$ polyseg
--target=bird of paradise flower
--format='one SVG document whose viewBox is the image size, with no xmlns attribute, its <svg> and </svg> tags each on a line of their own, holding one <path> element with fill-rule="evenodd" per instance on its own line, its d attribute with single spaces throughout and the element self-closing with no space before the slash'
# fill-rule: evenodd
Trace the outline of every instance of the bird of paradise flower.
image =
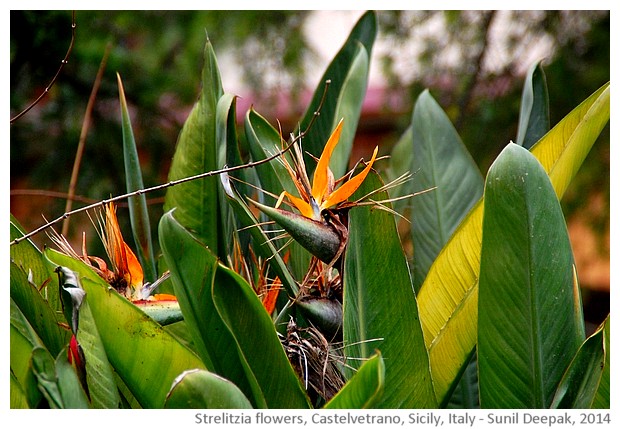
<svg viewBox="0 0 620 429">
<path fill-rule="evenodd" d="M 307 174 L 299 146 L 294 146 L 297 160 L 294 168 L 282 157 L 282 161 L 290 175 L 301 198 L 296 197 L 285 191 L 280 195 L 276 207 L 281 204 L 283 197 L 288 198 L 303 216 L 318 221 L 323 220 L 322 211 L 345 201 L 356 191 L 363 182 L 370 171 L 377 155 L 378 145 L 374 150 L 372 157 L 362 172 L 346 181 L 335 190 L 334 176 L 329 167 L 332 154 L 339 141 L 345 119 L 341 119 L 329 138 L 319 159 L 314 174 L 313 181 L 311 187 Z M 348 175 L 344 175 L 338 182 L 343 181 Z"/>
<path fill-rule="evenodd" d="M 116 206 L 112 203 L 108 203 L 103 211 L 98 214 L 97 220 L 99 227 L 97 232 L 102 242 L 110 264 L 109 268 L 105 260 L 99 257 L 88 255 L 85 243 L 85 234 L 83 234 L 82 247 L 82 255 L 78 254 L 64 237 L 57 233 L 53 233 L 49 236 L 62 252 L 69 256 L 83 261 L 88 265 L 114 289 L 131 301 L 135 303 L 143 301 L 176 301 L 176 296 L 169 294 L 153 294 L 154 290 L 168 277 L 167 273 L 152 283 L 144 282 L 144 276 L 142 267 L 136 256 L 130 247 L 124 240 L 121 232 L 116 214 Z"/>
<path fill-rule="evenodd" d="M 304 162 L 301 147 L 297 144 L 293 145 L 294 154 L 292 164 L 283 157 L 281 161 L 292 179 L 299 196 L 284 191 L 280 194 L 274 208 L 252 201 L 259 209 L 282 227 L 290 235 L 312 254 L 331 266 L 338 260 L 343 253 L 348 239 L 348 230 L 346 224 L 346 211 L 352 207 L 371 204 L 400 216 L 382 203 L 413 196 L 409 195 L 384 201 L 374 201 L 369 198 L 374 194 L 399 185 L 411 177 L 411 173 L 405 173 L 391 182 L 354 201 L 348 201 L 365 180 L 377 159 L 378 145 L 374 150 L 370 160 L 358 175 L 353 175 L 353 170 L 336 181 L 328 165 L 341 136 L 344 119 L 341 119 L 330 136 L 317 163 L 312 182 L 310 183 Z M 285 200 L 300 213 L 293 213 L 279 208 Z"/>
</svg>

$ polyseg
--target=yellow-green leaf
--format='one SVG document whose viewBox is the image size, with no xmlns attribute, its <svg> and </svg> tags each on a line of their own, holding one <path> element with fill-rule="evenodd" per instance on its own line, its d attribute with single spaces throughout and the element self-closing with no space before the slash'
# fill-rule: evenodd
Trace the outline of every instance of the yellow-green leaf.
<svg viewBox="0 0 620 429">
<path fill-rule="evenodd" d="M 480 258 L 483 208 L 481 199 L 472 209 L 433 263 L 418 296 L 419 309 L 426 344 L 429 350 L 433 380 L 438 400 L 441 402 L 452 389 L 457 377 L 476 343 L 478 296 L 478 281 Z M 609 120 L 610 102 L 610 91 L 608 82 L 574 109 L 535 145 L 530 150 L 541 163 L 549 175 L 557 196 L 561 198 L 572 178 L 576 173 L 603 128 Z"/>
</svg>

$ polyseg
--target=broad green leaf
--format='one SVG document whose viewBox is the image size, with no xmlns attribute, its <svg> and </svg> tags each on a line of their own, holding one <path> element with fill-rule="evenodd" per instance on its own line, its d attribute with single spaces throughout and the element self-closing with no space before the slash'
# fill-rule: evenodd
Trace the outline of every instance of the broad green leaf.
<svg viewBox="0 0 620 429">
<path fill-rule="evenodd" d="M 174 300 L 155 300 L 151 301 L 146 301 L 134 303 L 151 318 L 163 326 L 175 323 L 183 320 L 183 314 L 181 311 L 178 301 Z"/>
<path fill-rule="evenodd" d="M 168 263 L 179 301 L 186 317 L 186 323 L 191 327 L 192 319 L 197 320 L 194 341 L 202 341 L 204 351 L 213 371 L 235 383 L 254 405 L 261 407 L 293 408 L 308 407 L 307 399 L 278 339 L 274 325 L 251 286 L 235 273 L 219 264 L 214 256 L 173 218 L 172 213 L 166 213 L 160 223 L 160 238 L 165 257 L 169 258 Z M 183 255 L 183 258 L 172 258 L 167 255 Z M 203 272 L 196 271 L 196 267 L 205 267 Z"/>
<path fill-rule="evenodd" d="M 594 400 L 592 404 L 592 408 L 606 409 L 610 409 L 610 341 L 610 316 L 608 315 L 604 323 L 603 331 L 604 335 L 605 367 Z"/>
<path fill-rule="evenodd" d="M 57 357 L 55 363 L 55 368 L 58 380 L 57 382 L 60 393 L 63 400 L 63 407 L 67 409 L 83 409 L 90 408 L 88 399 L 81 385 L 78 377 L 73 367 L 69 362 L 67 358 L 67 351 L 65 348 Z M 91 395 L 94 393 L 90 390 Z"/>
<path fill-rule="evenodd" d="M 377 406 L 383 408 L 432 408 L 437 406 L 432 388 L 428 356 L 422 334 L 415 295 L 413 290 L 409 268 L 397 232 L 393 215 L 373 207 L 363 206 L 351 209 L 349 216 L 349 241 L 346 249 L 343 275 L 344 295 L 343 311 L 344 315 L 343 335 L 346 356 L 357 358 L 370 358 L 376 349 L 380 350 L 385 363 L 385 392 Z M 369 174 L 353 198 L 362 196 L 381 186 L 383 182 L 374 174 Z M 387 199 L 387 194 L 383 192 L 372 197 L 377 200 Z"/>
<path fill-rule="evenodd" d="M 201 242 L 184 228 L 176 219 L 170 211 L 160 219 L 159 232 L 160 245 L 170 271 L 175 293 L 184 316 L 185 321 L 199 355 L 207 369 L 231 381 L 241 389 L 256 408 L 265 408 L 265 399 L 247 363 L 239 353 L 235 345 L 235 338 L 217 312 L 213 299 L 212 290 L 218 265 L 217 257 Z"/>
<path fill-rule="evenodd" d="M 81 285 L 86 292 L 90 308 L 109 361 L 143 408 L 159 408 L 163 406 L 166 395 L 174 379 L 185 370 L 196 368 L 204 369 L 204 365 L 197 356 L 138 308 L 116 292 L 109 285 L 82 262 L 49 249 L 44 252 L 52 271 L 56 266 L 64 266 L 78 273 Z"/>
<path fill-rule="evenodd" d="M 35 347 L 32 354 L 31 365 L 40 390 L 47 401 L 50 408 L 74 409 L 78 408 L 83 409 L 89 408 L 88 400 L 75 371 L 67 359 L 66 350 L 63 350 L 55 360 L 46 348 L 39 347 Z"/>
<path fill-rule="evenodd" d="M 119 375 L 115 373 L 116 382 L 122 402 L 122 409 L 143 409 L 139 402 L 127 386 Z"/>
<path fill-rule="evenodd" d="M 15 378 L 15 383 L 18 384 L 22 393 L 25 397 L 29 408 L 36 408 L 40 401 L 42 396 L 37 386 L 37 382 L 35 378 L 30 364 L 32 352 L 36 347 L 43 348 L 43 343 L 18 307 L 11 298 L 10 305 L 10 364 L 11 376 Z M 13 382 L 10 388 L 13 389 Z"/>
<path fill-rule="evenodd" d="M 339 142 L 332 154 L 330 162 L 330 168 L 336 178 L 342 177 L 348 171 L 351 152 L 361 112 L 363 101 L 365 97 L 367 88 L 369 71 L 369 54 L 360 42 L 354 52 L 349 71 L 344 78 L 341 91 L 335 107 L 334 117 L 334 121 L 332 125 L 333 132 L 340 119 L 345 118 Z M 370 152 L 365 156 L 367 162 L 372 153 Z M 323 146 L 328 141 L 324 140 Z M 320 155 L 319 151 L 316 155 Z"/>
<path fill-rule="evenodd" d="M 366 361 L 363 364 L 355 374 L 345 385 L 324 407 L 326 409 L 362 409 L 373 408 L 380 400 L 383 394 L 385 387 L 385 364 L 380 353 L 377 353 Z"/>
<path fill-rule="evenodd" d="M 205 370 L 189 370 L 180 375 L 172 387 L 166 399 L 165 408 L 196 409 L 248 409 L 252 408 L 251 404 L 241 391 L 231 382 L 217 375 Z"/>
<path fill-rule="evenodd" d="M 68 341 L 70 334 L 61 328 L 56 321 L 62 321 L 61 306 L 58 291 L 50 289 L 46 282 L 49 278 L 48 272 L 38 248 L 29 240 L 24 240 L 17 244 L 10 246 L 11 265 L 10 284 L 10 294 L 12 298 L 40 336 L 48 350 L 53 354 L 57 354 Z M 11 214 L 10 229 L 10 240 L 24 236 L 24 231 L 15 218 Z"/>
<path fill-rule="evenodd" d="M 332 132 L 341 118 L 345 119 L 339 145 L 333 154 L 330 166 L 334 176 L 338 178 L 345 174 L 348 167 L 350 152 L 359 120 L 363 100 L 365 96 L 368 76 L 369 60 L 377 31 L 376 14 L 371 11 L 364 14 L 358 21 L 343 46 L 333 59 L 318 83 L 310 103 L 304 115 L 300 125 L 300 130 L 305 130 L 317 111 L 324 91 L 324 86 L 327 79 L 331 82 L 328 89 L 326 100 L 322 107 L 319 115 L 309 133 L 304 140 L 304 149 L 318 157 Z M 310 178 L 316 164 L 311 157 L 306 155 L 305 161 Z"/>
<path fill-rule="evenodd" d="M 522 92 L 519 124 L 516 143 L 528 149 L 549 131 L 550 126 L 549 111 L 549 102 L 547 86 L 545 74 L 539 61 L 531 66 L 528 72 Z"/>
<path fill-rule="evenodd" d="M 56 354 L 68 343 L 70 336 L 70 332 L 62 328 L 58 322 L 62 321 L 62 316 L 57 316 L 55 312 L 49 305 L 49 298 L 53 295 L 58 302 L 58 291 L 50 289 L 48 285 L 45 290 L 48 294 L 48 301 L 43 297 L 35 285 L 30 282 L 26 273 L 19 267 L 12 262 L 10 266 L 10 296 L 41 339 L 46 348 L 52 353 Z M 21 242 L 16 246 L 21 246 L 25 242 Z"/>
<path fill-rule="evenodd" d="M 605 347 L 605 327 L 608 323 L 608 319 L 603 325 L 582 344 L 571 363 L 556 391 L 551 408 L 570 408 L 574 409 L 579 408 L 583 409 L 592 407 L 600 385 L 605 368 L 605 364 L 607 351 Z M 607 398 L 607 403 L 609 407 L 609 398 Z"/>
<path fill-rule="evenodd" d="M 410 149 L 413 153 L 410 171 L 415 173 L 414 180 L 407 182 L 408 192 L 415 193 L 435 188 L 431 191 L 414 197 L 412 201 L 410 218 L 414 248 L 414 286 L 417 291 L 422 284 L 433 262 L 458 225 L 482 195 L 484 185 L 482 175 L 450 121 L 448 117 L 426 89 L 419 97 L 415 105 L 412 120 L 412 137 Z"/>
<path fill-rule="evenodd" d="M 217 169 L 216 109 L 218 101 L 223 94 L 221 80 L 214 51 L 208 39 L 204 51 L 204 65 L 202 73 L 202 88 L 199 100 L 193 108 L 180 133 L 169 173 L 168 180 L 175 180 Z M 212 251 L 217 252 L 219 248 L 219 203 L 217 177 L 213 176 L 192 181 L 168 188 L 164 204 L 164 212 L 176 208 L 175 216 L 184 227 L 194 232 Z"/>
<path fill-rule="evenodd" d="M 462 367 L 468 360 L 477 338 L 478 281 L 482 228 L 482 199 L 473 208 L 444 247 L 431 267 L 418 295 L 418 303 L 424 336 L 429 352 L 435 391 L 440 402 L 450 391 Z M 609 84 L 606 84 L 578 106 L 561 121 L 532 148 L 532 152 L 541 163 L 549 175 L 557 196 L 561 197 L 609 118 L 609 103 L 610 97 Z"/>
<path fill-rule="evenodd" d="M 137 256 L 143 269 L 145 281 L 154 282 L 157 277 L 155 258 L 153 249 L 150 223 L 145 194 L 140 194 L 128 198 L 130 221 L 136 246 Z M 123 139 L 123 153 L 127 192 L 133 192 L 144 188 L 140 163 L 126 101 L 123 85 L 119 74 L 117 73 L 121 114 L 121 120 Z"/>
<path fill-rule="evenodd" d="M 59 409 L 64 408 L 64 402 L 58 385 L 58 381 L 55 369 L 55 361 L 47 349 L 40 347 L 35 347 L 32 352 L 31 363 L 33 370 L 35 376 L 40 390 L 47 401 L 50 408 L 55 409 Z"/>
<path fill-rule="evenodd" d="M 479 284 L 478 323 L 478 358 L 481 407 L 487 408 L 548 408 L 563 374 L 585 337 L 580 295 L 577 287 L 573 287 L 574 261 L 570 242 L 561 207 L 546 173 L 540 164 L 529 151 L 511 142 L 502 152 L 489 169 L 486 181 Z"/>
<path fill-rule="evenodd" d="M 309 408 L 309 400 L 282 347 L 273 322 L 256 294 L 250 285 L 235 272 L 219 264 L 213 286 L 213 301 L 220 316 L 234 338 L 234 344 L 239 350 L 240 354 L 249 366 L 261 390 L 268 408 Z M 226 346 L 233 349 L 233 343 Z"/>
<path fill-rule="evenodd" d="M 572 179 L 576 174 L 600 133 L 609 121 L 610 109 L 610 93 L 609 82 L 599 89 L 578 106 L 530 149 L 532 153 L 541 163 L 549 175 L 554 188 L 559 198 L 563 195 Z"/>
<path fill-rule="evenodd" d="M 223 168 L 226 164 L 230 167 L 241 165 L 243 163 L 240 152 L 237 132 L 236 127 L 237 122 L 236 105 L 237 96 L 229 93 L 224 93 L 220 98 L 216 107 L 216 135 L 218 143 L 218 168 Z M 236 177 L 243 178 L 245 170 L 239 170 L 230 174 Z"/>
<path fill-rule="evenodd" d="M 181 342 L 197 353 L 195 345 L 192 337 L 187 326 L 187 324 L 184 320 L 179 322 L 164 326 L 165 330 L 170 333 Z"/>
<path fill-rule="evenodd" d="M 118 408 L 120 404 L 120 398 L 114 378 L 113 370 L 108 359 L 104 346 L 90 307 L 89 299 L 88 295 L 80 307 L 79 314 L 79 325 L 76 338 L 84 353 L 85 359 L 86 377 L 91 403 L 93 408 Z"/>
<path fill-rule="evenodd" d="M 31 240 L 27 239 L 15 245 L 10 245 L 10 254 L 11 260 L 27 274 L 31 273 L 33 283 L 38 287 L 42 286 L 48 277 L 47 269 L 43 263 L 41 253 Z M 25 235 L 24 230 L 11 213 L 10 218 L 10 240 L 12 241 L 17 238 Z"/>
</svg>

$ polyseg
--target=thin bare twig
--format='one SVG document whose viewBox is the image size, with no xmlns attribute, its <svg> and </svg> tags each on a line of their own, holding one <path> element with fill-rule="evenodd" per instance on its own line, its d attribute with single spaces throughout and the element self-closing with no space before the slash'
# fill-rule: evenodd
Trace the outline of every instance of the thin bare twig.
<svg viewBox="0 0 620 429">
<path fill-rule="evenodd" d="M 10 192 L 10 196 L 37 196 L 50 198 L 65 199 L 70 198 L 66 192 L 62 192 L 39 189 L 11 189 Z M 85 197 L 80 195 L 74 195 L 72 198 L 73 200 L 84 203 L 92 203 L 98 201 L 97 199 Z"/>
<path fill-rule="evenodd" d="M 68 194 L 64 192 L 36 189 L 14 189 L 10 191 L 10 196 L 36 196 L 52 198 L 63 199 L 69 198 Z M 93 203 L 99 201 L 98 199 L 85 197 L 80 195 L 75 195 L 71 197 L 74 201 L 85 203 Z M 160 204 L 164 202 L 164 197 L 155 197 L 153 198 L 147 199 L 147 205 Z M 127 203 L 119 203 L 119 207 L 127 207 Z"/>
<path fill-rule="evenodd" d="M 327 79 L 321 101 L 306 129 L 303 131 L 287 145 L 276 153 L 264 159 L 232 167 L 225 167 L 221 169 L 209 171 L 192 176 L 175 180 L 162 184 L 109 198 L 65 213 L 57 218 L 26 234 L 17 238 L 10 242 L 11 246 L 31 237 L 46 229 L 75 214 L 100 207 L 109 203 L 144 194 L 164 189 L 184 183 L 195 180 L 254 167 L 271 161 L 281 156 L 291 149 L 295 143 L 304 137 L 310 129 L 319 115 L 326 96 L 328 87 L 331 81 Z"/>
<path fill-rule="evenodd" d="M 72 13 L 72 35 L 69 47 L 65 56 L 61 62 L 60 67 L 51 81 L 48 85 L 36 100 L 35 100 L 21 112 L 14 117 L 9 120 L 11 124 L 18 119 L 24 115 L 36 105 L 46 95 L 54 84 L 68 60 L 74 45 L 75 37 L 76 26 L 75 17 L 75 10 Z"/>
<path fill-rule="evenodd" d="M 246 168 L 251 168 L 270 161 L 283 154 L 291 148 L 294 142 L 292 142 L 284 148 L 284 149 L 269 157 L 262 160 L 232 167 L 227 167 L 172 181 L 162 184 L 113 197 L 99 201 L 96 203 L 76 209 L 66 213 L 23 236 L 17 238 L 10 243 L 10 245 L 16 244 L 25 239 L 29 238 L 67 218 L 75 214 L 99 207 L 102 207 L 111 202 L 114 202 L 135 196 L 160 190 L 191 181 L 225 173 L 228 173 Z"/>
<path fill-rule="evenodd" d="M 74 163 L 68 191 L 68 196 L 65 208 L 65 213 L 71 211 L 77 183 L 79 171 L 84 150 L 87 135 L 91 119 L 95 100 L 103 75 L 112 44 L 108 43 L 103 56 L 90 94 L 85 113 Z M 69 217 L 64 219 L 61 231 L 61 235 L 67 235 L 69 226 Z"/>
</svg>

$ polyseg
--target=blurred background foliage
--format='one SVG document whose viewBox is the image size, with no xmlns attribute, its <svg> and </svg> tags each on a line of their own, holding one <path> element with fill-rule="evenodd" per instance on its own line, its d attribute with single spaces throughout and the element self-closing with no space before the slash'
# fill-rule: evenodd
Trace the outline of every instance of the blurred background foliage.
<svg viewBox="0 0 620 429">
<path fill-rule="evenodd" d="M 42 224 L 41 214 L 51 219 L 63 213 L 65 201 L 53 192 L 67 192 L 86 105 L 101 61 L 108 46 L 109 56 L 94 107 L 76 193 L 87 202 L 122 193 L 125 188 L 116 72 L 120 73 L 124 83 L 146 187 L 165 182 L 177 135 L 198 93 L 206 32 L 215 47 L 225 91 L 236 92 L 273 123 L 278 120 L 288 127 L 295 125 L 307 94 L 344 40 L 332 40 L 325 59 L 311 42 L 311 32 L 329 26 L 332 12 L 292 11 L 76 11 L 76 39 L 69 61 L 48 94 L 35 108 L 11 125 L 10 140 L 11 212 L 30 230 Z M 449 116 L 483 173 L 508 141 L 515 140 L 524 74 L 542 51 L 548 86 L 552 126 L 610 78 L 610 11 L 378 11 L 379 35 L 373 55 L 373 72 L 381 75 L 378 105 L 363 110 L 355 144 L 359 146 L 381 144 L 385 154 L 410 123 L 412 106 L 422 90 L 428 88 Z M 609 310 L 609 125 L 602 135 L 563 200 L 585 300 L 604 316 Z M 44 90 L 59 67 L 71 40 L 72 11 L 10 11 L 10 101 L 12 118 Z M 91 230 L 88 218 L 71 220 L 70 239 L 79 239 L 82 230 Z M 149 195 L 154 226 L 162 213 L 161 195 Z M 39 244 L 48 241 L 42 233 L 34 241 Z M 371 79 L 369 93 L 378 82 Z"/>
</svg>

